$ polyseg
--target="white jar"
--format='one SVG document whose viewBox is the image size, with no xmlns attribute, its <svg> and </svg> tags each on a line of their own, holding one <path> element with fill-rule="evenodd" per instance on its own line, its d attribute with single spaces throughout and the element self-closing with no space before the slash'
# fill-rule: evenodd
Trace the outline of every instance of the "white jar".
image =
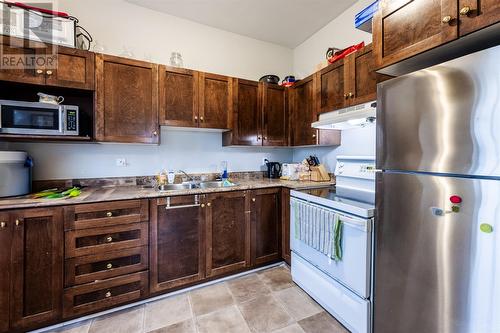
<svg viewBox="0 0 500 333">
<path fill-rule="evenodd" d="M 0 151 L 0 197 L 6 197 L 24 195 L 29 193 L 31 189 L 31 168 L 26 166 L 25 165 L 28 155 L 26 152 L 7 151 Z"/>
</svg>

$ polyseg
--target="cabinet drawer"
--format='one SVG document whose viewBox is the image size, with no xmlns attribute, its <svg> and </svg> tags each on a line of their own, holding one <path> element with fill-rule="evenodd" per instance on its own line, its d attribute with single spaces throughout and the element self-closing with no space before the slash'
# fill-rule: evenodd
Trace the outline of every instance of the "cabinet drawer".
<svg viewBox="0 0 500 333">
<path fill-rule="evenodd" d="M 103 254 L 112 251 L 120 250 L 129 248 L 145 246 L 148 244 L 148 223 L 137 223 L 135 224 L 130 224 L 99 228 L 68 231 L 65 234 L 65 257 L 70 258 L 82 256 Z"/>
<path fill-rule="evenodd" d="M 75 230 L 93 228 L 107 226 L 144 222 L 148 221 L 148 200 L 132 200 L 126 201 L 107 202 L 91 204 L 79 205 L 65 207 L 65 230 Z"/>
<path fill-rule="evenodd" d="M 106 309 L 120 304 L 138 300 L 147 296 L 148 292 L 148 271 L 145 271 L 105 280 L 66 289 L 64 292 L 63 317 L 66 318 Z"/>
<path fill-rule="evenodd" d="M 67 287 L 96 281 L 136 272 L 148 269 L 149 258 L 148 257 L 148 246 L 133 248 L 109 252 L 108 253 L 67 259 L 65 263 L 65 286 Z"/>
</svg>

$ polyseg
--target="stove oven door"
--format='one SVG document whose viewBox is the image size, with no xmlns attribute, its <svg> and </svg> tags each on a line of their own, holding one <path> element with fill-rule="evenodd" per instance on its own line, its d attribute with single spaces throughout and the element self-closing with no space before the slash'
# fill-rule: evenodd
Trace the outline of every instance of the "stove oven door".
<svg viewBox="0 0 500 333">
<path fill-rule="evenodd" d="M 359 296 L 366 299 L 370 298 L 371 284 L 372 254 L 372 236 L 373 220 L 346 214 L 318 205 L 295 198 L 291 198 L 290 225 L 291 249 L 295 253 L 326 274 L 345 286 Z M 341 246 L 342 250 L 342 260 L 336 261 L 330 258 L 331 251 L 325 250 L 325 244 L 332 235 L 326 231 L 329 219 L 331 221 L 334 215 L 338 215 L 343 225 Z"/>
</svg>

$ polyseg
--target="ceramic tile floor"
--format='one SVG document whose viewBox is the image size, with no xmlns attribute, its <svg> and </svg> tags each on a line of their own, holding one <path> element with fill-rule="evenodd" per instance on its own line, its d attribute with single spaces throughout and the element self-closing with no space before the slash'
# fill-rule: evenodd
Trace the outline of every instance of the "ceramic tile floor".
<svg viewBox="0 0 500 333">
<path fill-rule="evenodd" d="M 48 332 L 81 333 L 134 333 L 138 332 L 171 333 L 243 333 L 247 332 L 262 333 L 266 332 L 287 333 L 343 333 L 348 331 L 292 282 L 288 266 L 276 267 L 188 292 L 176 295 L 119 312 L 99 317 L 87 322 L 79 323 Z"/>
</svg>

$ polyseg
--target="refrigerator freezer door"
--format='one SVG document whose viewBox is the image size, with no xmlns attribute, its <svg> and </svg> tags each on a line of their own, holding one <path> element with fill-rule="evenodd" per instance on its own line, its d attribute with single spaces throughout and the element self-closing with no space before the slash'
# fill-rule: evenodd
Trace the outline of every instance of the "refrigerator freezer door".
<svg viewBox="0 0 500 333">
<path fill-rule="evenodd" d="M 375 318 L 374 323 L 375 333 L 407 332 L 452 333 L 500 332 L 500 240 L 500 181 L 398 173 L 378 173 L 377 178 L 377 205 L 375 273 Z"/>
<path fill-rule="evenodd" d="M 500 89 L 500 46 L 492 48 L 378 84 L 377 131 L 377 168 L 384 170 L 396 170 L 490 176 L 500 176 L 500 99 L 498 93 Z"/>
</svg>

